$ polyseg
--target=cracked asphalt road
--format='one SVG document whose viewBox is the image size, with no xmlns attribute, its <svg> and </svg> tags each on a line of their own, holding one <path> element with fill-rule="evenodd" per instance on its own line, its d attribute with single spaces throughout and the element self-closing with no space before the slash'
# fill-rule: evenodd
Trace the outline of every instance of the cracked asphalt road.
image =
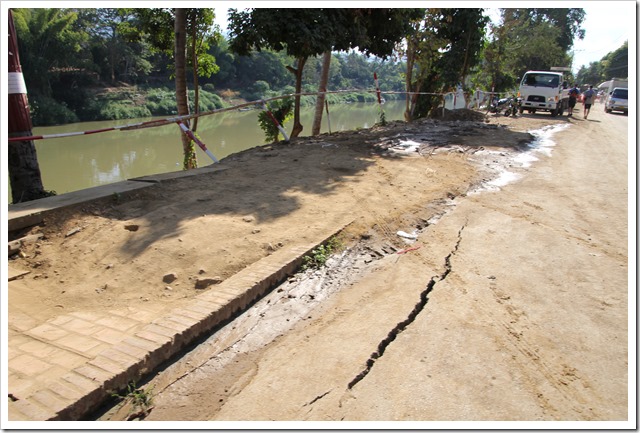
<svg viewBox="0 0 640 433">
<path fill-rule="evenodd" d="M 596 110 L 588 121 L 571 119 L 571 127 L 556 134 L 551 156 L 542 156 L 529 167 L 514 169 L 523 177 L 496 190 L 461 196 L 436 222 L 421 229 L 415 248 L 403 254 L 387 254 L 362 266 L 364 250 L 354 251 L 334 264 L 344 273 L 318 272 L 302 283 L 272 293 L 231 327 L 152 380 L 156 406 L 146 420 L 275 421 L 633 421 L 629 408 L 629 366 L 628 171 L 627 117 L 607 115 Z M 288 313 L 302 319 L 289 325 L 268 317 L 276 302 L 294 298 L 316 299 L 311 293 L 327 295 L 311 308 Z M 343 281 L 338 291 L 309 289 L 327 279 Z M 260 344 L 268 329 L 275 338 Z"/>
</svg>

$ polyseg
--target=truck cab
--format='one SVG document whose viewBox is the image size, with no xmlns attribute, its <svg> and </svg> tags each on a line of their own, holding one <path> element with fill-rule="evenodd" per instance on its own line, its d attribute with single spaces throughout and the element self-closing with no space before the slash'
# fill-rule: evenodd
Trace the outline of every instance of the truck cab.
<svg viewBox="0 0 640 433">
<path fill-rule="evenodd" d="M 521 114 L 525 109 L 530 113 L 534 113 L 538 110 L 550 112 L 553 117 L 563 114 L 564 110 L 568 107 L 569 89 L 568 83 L 564 80 L 562 72 L 546 71 L 528 71 L 524 75 L 521 81 L 519 89 L 519 95 L 522 100 L 520 110 Z"/>
</svg>

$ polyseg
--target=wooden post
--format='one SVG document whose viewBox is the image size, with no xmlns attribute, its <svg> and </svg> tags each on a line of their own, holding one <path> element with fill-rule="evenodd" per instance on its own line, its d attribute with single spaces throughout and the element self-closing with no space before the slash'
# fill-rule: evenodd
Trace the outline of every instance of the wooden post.
<svg viewBox="0 0 640 433">
<path fill-rule="evenodd" d="M 26 88 L 20 63 L 16 33 L 11 10 L 9 10 L 8 16 L 9 24 L 8 61 L 8 127 L 9 137 L 25 137 L 32 136 L 32 126 Z M 46 196 L 42 182 L 37 157 L 35 145 L 31 139 L 27 141 L 16 141 L 8 143 L 8 167 L 13 203 L 28 201 Z"/>
</svg>

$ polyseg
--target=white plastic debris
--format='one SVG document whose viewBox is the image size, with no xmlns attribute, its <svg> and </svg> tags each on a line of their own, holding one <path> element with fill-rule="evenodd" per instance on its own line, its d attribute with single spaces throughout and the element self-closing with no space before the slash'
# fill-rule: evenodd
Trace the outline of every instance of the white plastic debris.
<svg viewBox="0 0 640 433">
<path fill-rule="evenodd" d="M 407 233 L 403 231 L 399 231 L 398 230 L 397 235 L 406 239 L 416 240 L 417 238 L 417 234 L 413 234 Z"/>
</svg>

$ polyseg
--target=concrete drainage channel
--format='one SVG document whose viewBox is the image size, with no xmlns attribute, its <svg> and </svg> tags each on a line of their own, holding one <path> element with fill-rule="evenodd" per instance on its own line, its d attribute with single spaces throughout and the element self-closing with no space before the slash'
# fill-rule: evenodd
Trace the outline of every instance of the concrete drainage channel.
<svg viewBox="0 0 640 433">
<path fill-rule="evenodd" d="M 224 368 L 267 345 L 294 327 L 297 323 L 312 319 L 315 310 L 325 301 L 344 288 L 363 277 L 375 268 L 379 260 L 410 248 L 415 243 L 406 239 L 404 247 L 398 247 L 399 242 L 375 242 L 376 247 L 365 237 L 352 246 L 329 257 L 322 268 L 299 271 L 271 289 L 247 308 L 210 333 L 209 337 L 202 338 L 189 348 L 176 355 L 166 363 L 145 383 L 140 382 L 141 388 L 151 390 L 159 402 L 164 392 L 171 401 L 172 389 L 197 389 L 210 383 L 202 377 L 223 372 Z M 438 202 L 437 213 L 426 220 L 421 218 L 412 233 L 417 236 L 435 223 L 455 205 L 453 198 Z M 124 418 L 130 412 L 123 405 L 104 407 L 91 418 L 98 420 Z M 436 281 L 443 279 L 446 275 L 432 277 L 432 281 L 422 294 L 418 304 L 403 323 L 408 326 L 422 310 L 426 304 L 426 297 Z M 397 327 L 390 331 L 386 342 L 380 342 L 386 347 L 402 329 Z M 348 388 L 364 377 L 373 363 L 369 359 L 366 370 Z"/>
</svg>

